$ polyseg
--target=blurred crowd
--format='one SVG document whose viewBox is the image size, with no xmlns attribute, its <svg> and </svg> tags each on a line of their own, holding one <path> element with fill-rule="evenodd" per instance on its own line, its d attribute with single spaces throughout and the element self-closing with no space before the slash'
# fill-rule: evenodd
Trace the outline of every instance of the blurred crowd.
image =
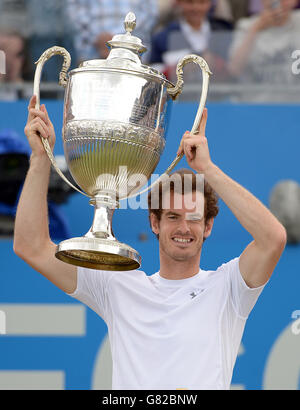
<svg viewBox="0 0 300 410">
<path fill-rule="evenodd" d="M 187 54 L 195 53 L 205 58 L 214 74 L 213 83 L 268 84 L 292 86 L 299 83 L 299 78 L 292 70 L 292 55 L 295 50 L 300 50 L 300 0 L 102 0 L 52 0 L 48 2 L 37 0 L 0 0 L 0 44 L 1 56 L 5 55 L 5 73 L 0 73 L 0 81 L 3 85 L 8 83 L 19 84 L 34 79 L 34 64 L 45 49 L 55 45 L 64 46 L 72 56 L 72 68 L 77 67 L 80 62 L 91 59 L 106 58 L 109 52 L 106 43 L 116 34 L 124 33 L 124 18 L 128 11 L 133 11 L 137 17 L 137 25 L 134 35 L 141 38 L 148 50 L 142 57 L 144 63 L 149 64 L 163 72 L 169 80 L 176 81 L 176 66 L 180 58 Z M 44 66 L 42 82 L 56 82 L 60 65 L 60 57 L 54 57 Z M 199 80 L 199 68 L 193 66 L 185 68 L 185 81 L 192 83 Z M 13 99 L 21 96 L 16 90 L 14 95 L 6 93 L 6 99 Z M 267 98 L 263 92 L 255 98 L 263 100 Z M 0 99 L 5 97 L 0 90 Z"/>
</svg>

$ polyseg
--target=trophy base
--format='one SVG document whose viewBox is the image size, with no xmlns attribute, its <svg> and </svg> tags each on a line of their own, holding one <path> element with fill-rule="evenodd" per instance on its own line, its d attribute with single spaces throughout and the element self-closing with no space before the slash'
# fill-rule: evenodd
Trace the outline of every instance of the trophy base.
<svg viewBox="0 0 300 410">
<path fill-rule="evenodd" d="M 116 240 L 108 239 L 84 237 L 79 237 L 66 240 L 61 242 L 57 247 L 55 256 L 60 260 L 67 263 L 78 266 L 97 270 L 118 271 L 126 271 L 138 269 L 141 263 L 141 258 L 137 251 L 127 245 Z"/>
</svg>

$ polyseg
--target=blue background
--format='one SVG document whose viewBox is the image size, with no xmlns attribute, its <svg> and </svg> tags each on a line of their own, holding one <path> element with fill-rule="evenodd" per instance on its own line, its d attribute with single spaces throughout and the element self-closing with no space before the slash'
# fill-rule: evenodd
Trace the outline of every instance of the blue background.
<svg viewBox="0 0 300 410">
<path fill-rule="evenodd" d="M 272 105 L 264 106 L 212 103 L 207 105 L 209 114 L 207 133 L 212 160 L 226 173 L 249 190 L 267 206 L 271 190 L 281 179 L 293 179 L 300 183 L 300 105 Z M 300 308 L 299 245 L 288 245 L 272 277 L 253 310 L 248 320 L 242 341 L 244 352 L 237 360 L 233 378 L 233 384 L 242 384 L 247 389 L 262 389 L 265 366 L 274 344 L 283 330 L 292 322 L 291 313 Z M 91 309 L 87 309 L 87 329 L 85 337 L 24 337 L 0 336 L 0 370 L 61 369 L 66 373 L 65 389 L 92 389 L 92 375 L 95 359 L 101 342 L 106 334 L 106 326 Z M 1 240 L 0 245 L 0 303 L 77 303 L 28 266 L 13 253 L 11 240 Z M 221 264 L 239 255 L 251 239 L 250 235 L 244 230 L 221 200 L 219 215 L 216 219 L 211 237 L 204 245 L 200 268 L 215 269 Z M 113 229 L 116 237 L 138 250 L 142 256 L 142 269 L 150 275 L 159 269 L 158 242 L 150 230 L 147 210 L 120 209 L 114 213 Z M 161 174 L 174 158 L 182 135 L 186 130 L 191 129 L 197 108 L 196 103 L 177 103 L 173 105 L 166 147 L 156 172 Z M 61 208 L 73 236 L 83 236 L 92 224 L 93 210 L 86 198 L 76 193 Z M 10 103 L 0 103 L 0 129 L 12 127 L 23 137 L 27 114 L 28 101 Z M 57 138 L 55 154 L 63 154 L 61 137 L 63 102 L 44 101 L 55 127 Z M 139 240 L 140 233 L 145 233 L 149 238 L 143 242 Z M 183 160 L 177 167 L 186 167 L 187 163 Z"/>
</svg>

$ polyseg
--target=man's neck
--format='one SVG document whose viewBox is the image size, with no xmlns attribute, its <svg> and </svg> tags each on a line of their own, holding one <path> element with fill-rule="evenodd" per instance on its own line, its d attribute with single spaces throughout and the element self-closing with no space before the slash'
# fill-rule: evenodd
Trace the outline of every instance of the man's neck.
<svg viewBox="0 0 300 410">
<path fill-rule="evenodd" d="M 160 254 L 160 269 L 159 273 L 161 277 L 171 280 L 177 280 L 186 279 L 196 275 L 199 271 L 200 267 L 200 257 L 192 258 L 186 261 L 178 261 L 164 255 Z"/>
<path fill-rule="evenodd" d="M 202 28 L 204 21 L 205 20 L 202 20 L 197 23 L 195 23 L 191 21 L 185 20 L 185 21 L 193 30 L 198 31 Z"/>
</svg>

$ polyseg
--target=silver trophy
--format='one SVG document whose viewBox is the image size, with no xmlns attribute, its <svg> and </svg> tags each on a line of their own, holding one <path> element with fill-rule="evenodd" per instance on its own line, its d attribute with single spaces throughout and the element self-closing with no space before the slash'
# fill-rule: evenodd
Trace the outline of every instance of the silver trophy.
<svg viewBox="0 0 300 410">
<path fill-rule="evenodd" d="M 116 239 L 112 231 L 112 215 L 120 200 L 139 194 L 140 184 L 135 182 L 134 176 L 142 174 L 148 182 L 157 165 L 165 146 L 165 133 L 168 122 L 169 105 L 182 93 L 183 83 L 183 67 L 192 61 L 200 66 L 203 76 L 202 94 L 196 118 L 191 133 L 197 131 L 206 102 L 210 71 L 206 61 L 197 55 L 188 55 L 179 62 L 177 68 L 178 81 L 176 85 L 167 80 L 165 76 L 158 71 L 142 63 L 140 57 L 146 50 L 141 40 L 131 34 L 136 25 L 136 16 L 130 12 L 125 19 L 125 34 L 116 35 L 107 44 L 110 49 L 109 58 L 86 61 L 67 74 L 71 61 L 69 53 L 63 48 L 55 46 L 45 51 L 38 60 L 34 80 L 34 93 L 37 97 L 36 109 L 40 108 L 40 81 L 43 66 L 48 59 L 55 55 L 62 55 L 64 59 L 59 81 L 60 85 L 66 87 L 64 102 L 63 127 L 62 134 L 65 158 L 70 172 L 78 188 L 68 181 L 58 167 L 47 139 L 41 139 L 54 168 L 65 181 L 75 189 L 90 198 L 90 202 L 95 208 L 93 224 L 89 231 L 82 237 L 68 239 L 58 244 L 55 257 L 65 262 L 87 268 L 120 271 L 140 268 L 141 258 L 136 250 Z M 182 156 L 177 156 L 163 175 L 170 173 Z M 153 185 L 146 189 L 152 189 Z"/>
</svg>

